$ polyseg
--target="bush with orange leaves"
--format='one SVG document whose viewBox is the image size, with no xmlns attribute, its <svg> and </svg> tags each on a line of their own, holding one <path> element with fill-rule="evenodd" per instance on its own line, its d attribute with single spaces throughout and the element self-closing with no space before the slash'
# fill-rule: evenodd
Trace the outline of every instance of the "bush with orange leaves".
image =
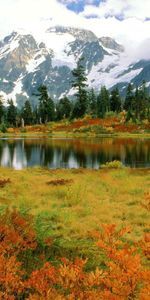
<svg viewBox="0 0 150 300">
<path fill-rule="evenodd" d="M 0 218 L 1 219 L 0 226 L 0 299 L 8 299 L 6 300 L 18 299 L 19 295 L 24 291 L 24 282 L 23 278 L 25 273 L 22 268 L 22 263 L 18 259 L 19 255 L 21 256 L 24 252 L 30 249 L 35 249 L 37 245 L 36 240 L 36 236 L 34 231 L 32 227 L 31 217 L 29 216 L 23 217 L 16 211 L 11 212 L 7 210 Z"/>
<path fill-rule="evenodd" d="M 128 233 L 129 228 L 117 230 L 115 225 L 102 225 L 102 231 L 93 233 L 93 237 L 97 239 L 97 245 L 105 256 L 105 269 L 98 268 L 91 272 L 85 272 L 86 260 L 77 258 L 73 263 L 64 257 L 57 268 L 52 265 L 43 258 L 43 266 L 32 271 L 31 274 L 25 269 L 25 264 L 21 261 L 22 254 L 30 249 L 37 255 L 36 252 L 38 245 L 36 241 L 36 235 L 32 227 L 32 220 L 30 216 L 22 216 L 15 211 L 11 213 L 7 212 L 1 217 L 0 240 L 0 299 L 9 300 L 27 299 L 30 300 L 77 300 L 99 300 L 103 299 L 110 300 L 116 300 L 135 299 L 146 300 L 150 299 L 150 272 L 144 265 L 143 258 L 140 254 L 139 249 L 124 242 L 124 235 Z"/>
<path fill-rule="evenodd" d="M 22 216 L 15 210 L 11 213 L 9 210 L 5 210 L 7 211 L 2 215 L 1 214 L 0 239 L 0 253 L 2 253 L 8 255 L 17 255 L 22 252 L 27 250 L 28 249 L 35 249 L 37 245 L 36 239 L 36 235 L 32 225 L 32 218 L 30 215 Z"/>
<path fill-rule="evenodd" d="M 29 297 L 30 300 L 39 299 L 64 299 L 73 300 L 77 299 L 81 300 L 104 299 L 113 300 L 136 299 L 147 300 L 150 296 L 150 271 L 143 269 L 142 260 L 139 254 L 137 254 L 137 250 L 134 246 L 130 246 L 122 241 L 122 238 L 127 231 L 128 233 L 128 228 L 117 231 L 115 225 L 102 225 L 103 229 L 101 233 L 95 233 L 95 235 L 98 239 L 97 245 L 105 253 L 106 257 L 105 264 L 107 265 L 105 270 L 96 269 L 95 271 L 88 273 L 84 271 L 85 261 L 78 259 L 73 263 L 63 258 L 63 264 L 57 269 L 53 267 L 47 262 L 42 269 L 33 272 L 28 280 L 27 285 L 30 286 L 32 292 Z"/>
<path fill-rule="evenodd" d="M 140 243 L 140 247 L 142 248 L 144 254 L 149 261 L 150 259 L 150 226 L 149 224 L 148 232 L 145 233 L 143 239 Z M 143 201 L 142 205 L 146 210 L 150 212 L 150 193 L 146 193 L 145 196 L 144 203 Z"/>
</svg>

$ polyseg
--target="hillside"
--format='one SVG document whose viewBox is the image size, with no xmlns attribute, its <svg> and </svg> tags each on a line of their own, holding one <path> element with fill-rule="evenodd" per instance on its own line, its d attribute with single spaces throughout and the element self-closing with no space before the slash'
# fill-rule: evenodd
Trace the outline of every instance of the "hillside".
<svg viewBox="0 0 150 300">
<path fill-rule="evenodd" d="M 114 40 L 108 37 L 98 37 L 90 31 L 76 28 L 57 26 L 48 28 L 43 34 L 34 36 L 23 31 L 13 32 L 8 36 L 3 39 L 0 43 L 0 93 L 5 99 L 12 98 L 21 107 L 26 99 L 30 98 L 32 103 L 36 103 L 37 99 L 33 96 L 40 84 L 45 84 L 48 88 L 49 94 L 56 100 L 66 94 L 70 96 L 73 94 L 71 87 L 72 76 L 71 71 L 76 65 L 78 60 L 82 55 L 84 58 L 84 64 L 86 71 L 89 86 L 99 90 L 101 85 L 105 85 L 110 88 L 118 84 L 121 92 L 123 94 L 127 85 L 130 81 L 139 86 L 144 79 L 149 87 L 150 80 L 150 61 L 131 61 L 128 57 L 122 45 L 120 45 Z"/>
</svg>

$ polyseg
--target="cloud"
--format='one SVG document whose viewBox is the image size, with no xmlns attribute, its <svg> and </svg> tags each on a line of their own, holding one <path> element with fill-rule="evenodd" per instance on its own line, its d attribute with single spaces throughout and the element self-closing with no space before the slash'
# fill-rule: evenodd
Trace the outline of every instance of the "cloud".
<svg viewBox="0 0 150 300">
<path fill-rule="evenodd" d="M 0 17 L 0 29 L 1 27 L 0 34 L 1 36 L 17 28 L 22 27 L 28 30 L 33 30 L 33 29 L 38 31 L 42 25 L 41 19 L 42 20 L 54 20 L 55 18 L 55 21 L 61 23 L 61 19 L 63 22 L 65 17 L 67 20 L 70 16 L 72 17 L 73 12 L 69 12 L 65 6 L 64 8 L 64 5 L 59 3 L 55 0 L 6 0 L 1 4 Z"/>
<path fill-rule="evenodd" d="M 91 11 L 99 17 L 112 17 L 112 16 L 116 17 L 121 16 L 125 18 L 134 18 L 134 17 L 139 19 L 144 20 L 150 16 L 150 1 L 148 0 L 104 0 L 106 1 L 101 1 L 98 7 L 96 7 L 92 5 L 86 5 L 84 9 L 83 16 L 85 16 L 91 13 Z"/>
<path fill-rule="evenodd" d="M 58 25 L 78 27 L 92 30 L 98 37 L 103 36 L 109 36 L 116 39 L 119 42 L 125 45 L 128 53 L 132 53 L 133 56 L 140 44 L 150 37 L 150 0 L 101 0 L 103 1 L 95 0 L 29 0 L 6 0 L 1 2 L 0 19 L 0 36 L 1 38 L 6 35 L 19 28 L 25 28 L 29 32 L 34 32 L 37 34 L 45 28 L 46 29 L 51 26 Z M 74 3 L 79 4 L 84 2 L 84 8 L 83 12 L 77 13 L 68 9 L 67 4 Z M 138 55 L 146 56 L 147 48 L 145 52 L 142 49 Z M 88 18 L 86 17 L 93 16 L 93 18 Z"/>
<path fill-rule="evenodd" d="M 150 0 L 105 0 L 100 2 L 99 6 L 90 5 L 86 5 L 83 12 L 79 14 L 84 18 L 88 18 L 92 17 L 91 29 L 95 28 L 95 33 L 100 34 L 107 35 L 117 39 L 120 42 L 124 44 L 127 48 L 131 47 L 136 48 L 141 42 L 150 37 Z"/>
<path fill-rule="evenodd" d="M 137 49 L 134 54 L 135 56 L 135 58 L 140 59 L 144 59 L 142 58 L 146 59 L 150 59 L 150 52 L 147 50 L 150 49 L 150 38 L 148 39 L 147 39 L 141 43 Z"/>
<path fill-rule="evenodd" d="M 84 4 L 84 6 L 88 4 L 95 5 L 95 4 L 99 4 L 100 2 L 100 0 L 56 0 L 59 2 L 66 5 L 74 3 L 79 4 L 81 3 L 79 2 L 83 2 Z"/>
<path fill-rule="evenodd" d="M 68 9 L 73 11 L 77 13 L 84 11 L 84 7 L 87 5 L 91 5 L 98 6 L 101 0 L 57 0 L 58 2 L 63 4 L 66 5 L 66 6 Z"/>
</svg>

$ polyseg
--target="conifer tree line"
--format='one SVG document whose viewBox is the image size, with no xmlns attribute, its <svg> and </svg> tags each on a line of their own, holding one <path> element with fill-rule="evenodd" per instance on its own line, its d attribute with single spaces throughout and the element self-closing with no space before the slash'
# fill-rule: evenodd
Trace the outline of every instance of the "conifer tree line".
<svg viewBox="0 0 150 300">
<path fill-rule="evenodd" d="M 75 90 L 74 99 L 72 100 L 65 96 L 56 102 L 49 96 L 47 87 L 44 85 L 39 86 L 37 93 L 35 94 L 38 99 L 38 105 L 33 108 L 29 100 L 26 100 L 23 107 L 19 110 L 14 104 L 12 99 L 7 101 L 7 106 L 4 106 L 2 97 L 0 95 L 0 124 L 7 127 L 17 127 L 27 125 L 42 124 L 46 124 L 47 122 L 60 120 L 68 118 L 68 119 L 81 118 L 87 114 L 94 118 L 104 118 L 113 112 L 117 114 L 124 110 L 126 111 L 126 122 L 130 120 L 134 122 L 141 121 L 146 118 L 150 122 L 150 96 L 147 90 L 145 82 L 139 87 L 135 87 L 129 82 L 124 99 L 121 98 L 118 87 L 116 87 L 110 91 L 104 86 L 101 86 L 100 91 L 96 93 L 93 88 L 89 90 L 87 83 L 87 79 L 84 67 L 83 66 L 83 58 L 80 58 L 75 69 L 73 69 L 72 74 L 73 75 L 72 88 Z"/>
</svg>

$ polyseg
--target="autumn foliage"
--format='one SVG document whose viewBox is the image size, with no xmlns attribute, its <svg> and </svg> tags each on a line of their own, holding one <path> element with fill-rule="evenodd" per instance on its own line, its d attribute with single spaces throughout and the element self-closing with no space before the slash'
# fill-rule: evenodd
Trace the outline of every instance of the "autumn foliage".
<svg viewBox="0 0 150 300">
<path fill-rule="evenodd" d="M 145 235 L 143 240 L 138 245 L 133 243 L 131 246 L 127 241 L 126 236 L 131 229 L 125 228 L 118 230 L 115 225 L 102 225 L 99 232 L 92 233 L 93 243 L 97 243 L 99 250 L 105 258 L 105 266 L 89 272 L 85 271 L 87 259 L 76 258 L 75 261 L 71 261 L 66 258 L 61 258 L 57 267 L 52 265 L 45 257 L 43 253 L 40 257 L 42 266 L 38 265 L 31 272 L 26 266 L 25 259 L 28 260 L 28 257 L 31 253 L 38 257 L 38 250 L 39 246 L 37 237 L 34 229 L 33 220 L 30 215 L 22 215 L 15 211 L 7 211 L 1 216 L 0 237 L 0 299 L 9 300 L 19 299 L 42 300 L 47 300 L 51 299 L 62 300 L 66 299 L 71 300 L 98 300 L 102 299 L 111 300 L 137 299 L 146 300 L 150 299 L 150 270 L 146 267 L 147 263 L 150 258 L 150 254 L 149 250 L 150 242 L 149 235 Z M 51 247 L 51 243 L 47 238 L 47 247 Z"/>
</svg>

